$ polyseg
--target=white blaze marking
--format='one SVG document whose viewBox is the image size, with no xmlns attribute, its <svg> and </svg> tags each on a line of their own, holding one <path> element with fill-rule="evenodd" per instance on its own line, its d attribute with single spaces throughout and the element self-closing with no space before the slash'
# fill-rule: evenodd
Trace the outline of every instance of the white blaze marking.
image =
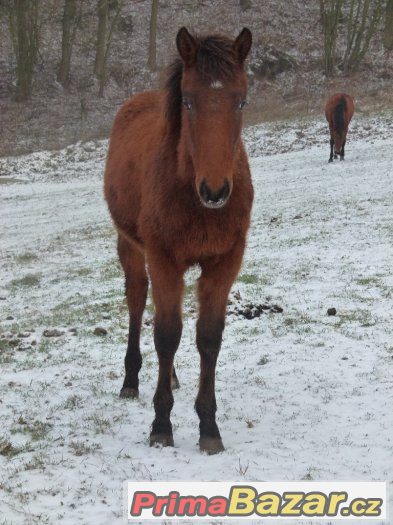
<svg viewBox="0 0 393 525">
<path fill-rule="evenodd" d="M 216 80 L 211 83 L 211 88 L 215 89 L 219 89 L 223 87 L 223 85 L 221 81 Z"/>
</svg>

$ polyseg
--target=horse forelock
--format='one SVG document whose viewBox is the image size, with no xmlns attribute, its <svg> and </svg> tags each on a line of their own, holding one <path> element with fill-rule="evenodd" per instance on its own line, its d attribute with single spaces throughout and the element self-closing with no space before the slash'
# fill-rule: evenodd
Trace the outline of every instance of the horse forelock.
<svg viewBox="0 0 393 525">
<path fill-rule="evenodd" d="M 194 67 L 198 73 L 201 81 L 215 89 L 223 87 L 223 83 L 234 77 L 239 70 L 239 62 L 232 42 L 229 38 L 219 35 L 212 35 L 205 37 L 196 37 L 197 49 Z M 181 119 L 182 96 L 181 85 L 183 70 L 183 62 L 178 57 L 167 69 L 167 74 L 164 88 L 166 93 L 165 116 L 170 125 L 171 132 L 177 133 L 180 131 Z"/>
<path fill-rule="evenodd" d="M 239 69 L 239 64 L 233 43 L 230 39 L 220 35 L 214 35 L 197 39 L 198 45 L 195 67 L 204 82 L 211 84 L 215 82 L 220 82 L 231 79 Z"/>
</svg>

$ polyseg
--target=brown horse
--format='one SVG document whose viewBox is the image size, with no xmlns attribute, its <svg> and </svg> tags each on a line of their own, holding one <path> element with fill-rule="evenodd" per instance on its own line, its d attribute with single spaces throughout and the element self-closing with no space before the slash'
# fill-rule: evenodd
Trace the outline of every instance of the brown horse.
<svg viewBox="0 0 393 525">
<path fill-rule="evenodd" d="M 352 96 L 342 93 L 336 93 L 327 100 L 325 107 L 325 115 L 329 124 L 330 134 L 330 153 L 329 162 L 333 162 L 333 153 L 335 160 L 339 154 L 340 156 L 340 160 L 344 160 L 346 138 L 349 124 L 354 113 L 354 102 Z"/>
<path fill-rule="evenodd" d="M 251 32 L 245 27 L 234 41 L 222 36 L 194 37 L 184 27 L 178 31 L 176 42 L 180 57 L 170 67 L 164 90 L 140 93 L 125 103 L 116 116 L 110 139 L 105 175 L 105 196 L 118 233 L 118 254 L 125 273 L 127 299 L 130 317 L 128 347 L 125 359 L 125 377 L 120 397 L 138 397 L 138 375 L 142 362 L 139 344 L 142 317 L 148 288 L 147 265 L 155 307 L 154 340 L 159 362 L 158 384 L 154 398 L 155 417 L 150 434 L 150 444 L 174 445 L 170 415 L 173 404 L 172 389 L 177 382 L 174 366 L 174 355 L 179 345 L 182 331 L 181 309 L 184 273 L 191 265 L 200 265 L 201 273 L 198 283 L 199 315 L 196 330 L 196 341 L 201 363 L 199 391 L 194 405 L 200 420 L 200 449 L 211 454 L 224 450 L 216 422 L 215 369 L 222 339 L 228 294 L 241 265 L 250 220 L 253 192 L 247 157 L 241 138 L 242 110 L 246 104 L 247 82 L 244 64 L 251 46 Z"/>
</svg>

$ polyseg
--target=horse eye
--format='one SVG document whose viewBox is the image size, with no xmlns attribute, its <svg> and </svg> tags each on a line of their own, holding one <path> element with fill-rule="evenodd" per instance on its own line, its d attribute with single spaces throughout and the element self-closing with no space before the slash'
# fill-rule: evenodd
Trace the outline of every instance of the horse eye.
<svg viewBox="0 0 393 525">
<path fill-rule="evenodd" d="M 239 103 L 238 107 L 240 110 L 244 109 L 244 107 L 248 104 L 247 100 L 243 99 L 245 100 L 241 100 Z"/>
<path fill-rule="evenodd" d="M 188 99 L 184 98 L 183 97 L 183 101 L 182 101 L 185 108 L 189 111 L 192 109 L 192 105 L 190 101 Z"/>
</svg>

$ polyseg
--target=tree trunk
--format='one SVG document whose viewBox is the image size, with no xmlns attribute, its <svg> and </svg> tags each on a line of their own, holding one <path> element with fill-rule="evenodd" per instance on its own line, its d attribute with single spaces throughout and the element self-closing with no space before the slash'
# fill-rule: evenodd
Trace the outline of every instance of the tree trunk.
<svg viewBox="0 0 393 525">
<path fill-rule="evenodd" d="M 104 83 L 106 78 L 106 57 L 107 35 L 108 15 L 109 11 L 108 0 L 99 0 L 97 8 L 98 21 L 95 62 L 94 72 L 98 79 L 101 87 Z"/>
<path fill-rule="evenodd" d="M 151 9 L 150 25 L 149 36 L 149 48 L 147 65 L 149 69 L 153 71 L 157 69 L 156 55 L 156 49 L 157 27 L 158 5 L 158 0 L 152 0 Z"/>
<path fill-rule="evenodd" d="M 57 78 L 60 83 L 65 87 L 69 86 L 70 78 L 70 71 L 72 51 L 76 29 L 77 19 L 76 0 L 65 0 L 63 17 L 62 22 L 62 51 Z"/>
<path fill-rule="evenodd" d="M 38 0 L 15 0 L 13 5 L 9 7 L 9 26 L 16 62 L 16 72 L 17 76 L 16 89 L 16 96 L 17 100 L 22 101 L 27 99 L 31 96 L 32 82 L 34 69 L 37 59 L 39 44 L 38 13 Z"/>
<path fill-rule="evenodd" d="M 320 0 L 320 8 L 324 37 L 324 69 L 326 76 L 331 76 L 334 72 L 336 53 L 336 45 L 338 30 L 338 26 L 342 11 L 343 0 Z"/>
<path fill-rule="evenodd" d="M 385 25 L 384 32 L 384 48 L 390 51 L 393 50 L 393 0 L 387 0 L 386 11 Z"/>
<path fill-rule="evenodd" d="M 382 4 L 381 0 L 373 0 L 373 3 L 369 0 L 351 0 L 351 7 L 347 22 L 347 39 L 346 50 L 343 62 L 345 74 L 358 69 L 368 50 L 370 42 L 376 31 L 382 15 Z"/>
</svg>

